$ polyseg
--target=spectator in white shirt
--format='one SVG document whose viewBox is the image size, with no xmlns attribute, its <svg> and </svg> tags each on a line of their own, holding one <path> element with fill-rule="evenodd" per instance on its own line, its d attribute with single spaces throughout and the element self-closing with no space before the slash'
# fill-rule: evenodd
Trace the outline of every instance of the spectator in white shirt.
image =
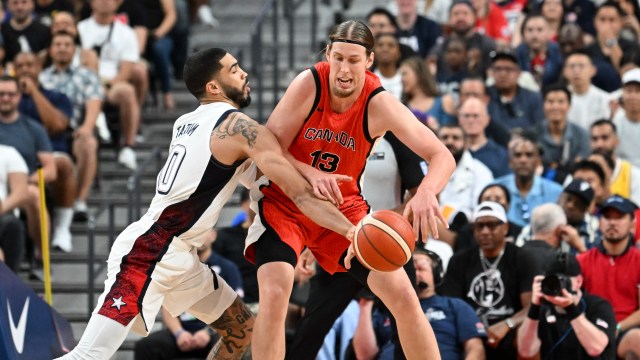
<svg viewBox="0 0 640 360">
<path fill-rule="evenodd" d="M 487 185 L 493 181 L 493 176 L 490 170 L 482 163 L 474 158 L 466 148 L 466 136 L 462 128 L 458 125 L 451 124 L 442 126 L 438 132 L 439 138 L 452 154 L 456 162 L 456 169 L 450 178 L 448 183 L 439 196 L 440 203 L 445 217 L 450 223 L 459 213 L 465 215 L 469 221 L 472 215 L 481 191 Z"/>
<path fill-rule="evenodd" d="M 106 102 L 118 106 L 123 136 L 122 147 L 118 156 L 118 162 L 132 170 L 137 167 L 136 155 L 132 148 L 134 144 L 140 119 L 140 108 L 134 87 L 131 82 L 134 65 L 139 61 L 138 47 L 135 33 L 131 27 L 115 20 L 115 16 L 118 2 L 113 0 L 91 0 L 92 16 L 78 24 L 78 30 L 83 48 L 96 50 L 99 57 L 99 75 L 106 88 Z"/>
<path fill-rule="evenodd" d="M 616 126 L 620 142 L 617 151 L 618 156 L 628 161 L 636 167 L 640 167 L 640 68 L 635 68 L 624 73 L 622 79 L 623 83 L 622 90 L 622 109 L 618 111 L 613 119 L 613 121 Z"/>
<path fill-rule="evenodd" d="M 12 146 L 0 145 L 0 261 L 4 261 L 9 268 L 17 273 L 23 255 L 25 244 L 25 231 L 21 221 L 15 216 L 15 210 L 26 203 L 28 198 L 28 169 L 26 164 L 22 157 Z"/>
<path fill-rule="evenodd" d="M 393 95 L 396 99 L 401 100 L 402 92 L 402 82 L 398 64 L 401 56 L 400 49 L 400 44 L 398 38 L 392 33 L 381 33 L 376 38 L 374 50 L 376 65 L 374 72 L 379 78 L 383 87 Z"/>
<path fill-rule="evenodd" d="M 589 55 L 583 51 L 577 50 L 569 55 L 566 59 L 564 65 L 563 75 L 567 81 L 571 92 L 571 103 L 568 116 L 568 121 L 588 130 L 593 122 L 600 119 L 611 119 L 611 114 L 609 103 L 611 96 L 609 93 L 593 85 L 591 80 L 597 71 Z"/>
</svg>

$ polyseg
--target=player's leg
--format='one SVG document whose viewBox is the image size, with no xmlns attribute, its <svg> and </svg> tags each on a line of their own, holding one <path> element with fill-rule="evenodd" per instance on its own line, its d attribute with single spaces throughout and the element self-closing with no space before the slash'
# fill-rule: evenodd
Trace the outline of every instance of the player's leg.
<svg viewBox="0 0 640 360">
<path fill-rule="evenodd" d="M 363 286 L 353 277 L 346 273 L 336 273 L 332 275 L 319 268 L 317 273 L 310 281 L 310 290 L 309 297 L 305 305 L 305 311 L 300 323 L 296 330 L 292 345 L 287 349 L 286 358 L 292 360 L 303 359 L 318 353 L 323 344 L 324 338 L 338 318 L 346 308 L 349 303 Z"/>
<path fill-rule="evenodd" d="M 254 336 L 252 346 L 253 360 L 264 359 L 283 359 L 285 355 L 285 319 L 294 280 L 294 268 L 297 261 L 297 253 L 288 245 L 280 240 L 277 234 L 272 231 L 266 231 L 254 245 L 259 289 L 259 309 L 254 328 Z"/>
<path fill-rule="evenodd" d="M 439 359 L 440 357 L 435 335 L 422 310 L 415 291 L 406 273 L 402 268 L 391 272 L 369 272 L 367 283 L 374 294 L 379 297 L 389 310 L 395 319 L 401 344 L 407 359 Z M 352 260 L 352 266 L 363 267 L 359 262 Z"/>
<path fill-rule="evenodd" d="M 192 251 L 193 266 L 184 275 L 185 280 L 175 287 L 165 296 L 164 306 L 166 310 L 174 316 L 186 311 L 208 325 L 221 336 L 209 354 L 209 359 L 241 359 L 245 352 L 250 346 L 255 319 L 252 313 L 240 298 L 233 288 L 228 285 L 225 280 L 204 264 L 199 262 L 195 250 Z"/>
<path fill-rule="evenodd" d="M 132 322 L 125 326 L 116 321 L 104 316 L 94 313 L 88 323 L 84 333 L 77 346 L 69 353 L 59 358 L 59 360 L 106 360 L 111 358 L 116 352 L 125 339 L 133 323 Z"/>
</svg>

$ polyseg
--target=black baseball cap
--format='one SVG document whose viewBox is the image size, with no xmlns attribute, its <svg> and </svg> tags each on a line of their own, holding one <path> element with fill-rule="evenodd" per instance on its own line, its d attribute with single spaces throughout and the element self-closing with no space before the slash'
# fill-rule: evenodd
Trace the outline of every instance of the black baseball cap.
<svg viewBox="0 0 640 360">
<path fill-rule="evenodd" d="M 451 4 L 450 9 L 449 7 L 449 11 L 450 13 L 453 8 L 453 7 L 459 4 L 465 5 L 469 7 L 474 14 L 476 13 L 476 9 L 475 8 L 470 0 L 454 0 Z"/>
<path fill-rule="evenodd" d="M 606 199 L 604 203 L 601 208 L 601 212 L 603 212 L 610 208 L 614 209 L 624 214 L 631 214 L 633 218 L 634 212 L 638 209 L 637 205 L 628 199 L 625 198 L 618 195 L 614 195 Z"/>
<path fill-rule="evenodd" d="M 498 51 L 493 51 L 490 53 L 491 61 L 492 64 L 498 60 L 508 60 L 518 65 L 518 61 L 514 53 L 510 51 L 506 50 L 502 50 Z"/>
<path fill-rule="evenodd" d="M 563 191 L 574 195 L 583 200 L 586 205 L 590 205 L 594 197 L 594 192 L 590 185 L 587 181 L 575 179 L 565 187 Z"/>
</svg>

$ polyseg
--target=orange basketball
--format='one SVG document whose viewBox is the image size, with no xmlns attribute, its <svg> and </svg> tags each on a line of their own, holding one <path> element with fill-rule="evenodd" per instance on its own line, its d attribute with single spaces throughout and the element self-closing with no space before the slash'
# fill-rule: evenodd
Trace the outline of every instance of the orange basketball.
<svg viewBox="0 0 640 360">
<path fill-rule="evenodd" d="M 366 267 L 371 270 L 385 272 L 393 271 L 400 268 L 410 260 L 415 246 L 415 238 L 412 226 L 409 223 L 404 217 L 397 213 L 389 210 L 379 210 L 365 216 L 358 224 L 356 230 L 356 235 L 354 239 L 354 250 L 359 261 Z"/>
</svg>

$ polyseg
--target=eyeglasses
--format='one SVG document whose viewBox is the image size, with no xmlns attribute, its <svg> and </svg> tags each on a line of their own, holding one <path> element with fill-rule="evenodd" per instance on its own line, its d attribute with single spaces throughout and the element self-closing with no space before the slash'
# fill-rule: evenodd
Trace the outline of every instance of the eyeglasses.
<svg viewBox="0 0 640 360">
<path fill-rule="evenodd" d="M 8 97 L 12 98 L 18 95 L 18 93 L 16 92 L 0 92 L 0 98 L 4 97 Z"/>
<path fill-rule="evenodd" d="M 521 216 L 523 220 L 528 221 L 530 217 L 530 209 L 528 204 L 526 203 L 522 203 L 520 207 L 521 212 Z"/>
<path fill-rule="evenodd" d="M 472 227 L 474 231 L 482 231 L 485 227 L 492 231 L 496 230 L 500 225 L 505 224 L 501 221 L 497 220 L 495 221 L 490 221 L 476 222 L 472 224 Z"/>
</svg>

